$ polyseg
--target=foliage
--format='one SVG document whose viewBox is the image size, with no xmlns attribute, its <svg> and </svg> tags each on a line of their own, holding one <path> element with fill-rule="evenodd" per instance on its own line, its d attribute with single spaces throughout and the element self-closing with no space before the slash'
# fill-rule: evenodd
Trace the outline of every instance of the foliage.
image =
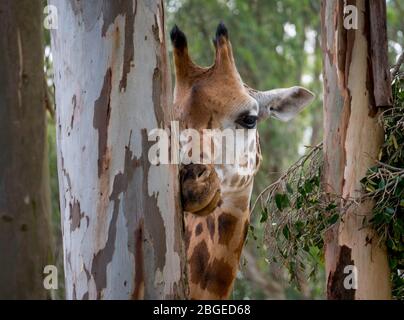
<svg viewBox="0 0 404 320">
<path fill-rule="evenodd" d="M 336 204 L 326 201 L 323 194 L 321 185 L 322 153 L 322 144 L 310 148 L 309 152 L 288 169 L 284 175 L 261 192 L 253 208 L 254 209 L 259 200 L 261 205 L 261 217 L 260 222 L 266 224 L 266 242 L 269 248 L 268 253 L 269 257 L 268 262 L 280 262 L 287 267 L 290 275 L 290 279 L 299 289 L 302 276 L 317 280 L 318 272 L 323 266 L 323 235 L 326 229 L 338 221 L 339 217 Z"/>
<path fill-rule="evenodd" d="M 396 77 L 392 86 L 394 97 L 394 106 L 381 114 L 380 119 L 383 123 L 385 134 L 385 141 L 380 151 L 377 165 L 369 169 L 367 174 L 361 181 L 363 188 L 361 196 L 357 199 L 345 199 L 343 207 L 339 207 L 335 201 L 330 201 L 331 198 L 339 200 L 335 196 L 331 197 L 323 192 L 321 183 L 322 153 L 321 144 L 315 147 L 298 161 L 278 180 L 266 188 L 258 198 L 261 202 L 261 222 L 266 223 L 268 232 L 267 240 L 270 247 L 273 262 L 280 258 L 282 263 L 287 266 L 292 280 L 298 283 L 299 272 L 307 271 L 309 277 L 316 276 L 317 266 L 323 264 L 323 257 L 322 253 L 324 232 L 340 220 L 347 208 L 368 199 L 373 199 L 375 203 L 370 221 L 363 220 L 363 223 L 375 229 L 387 246 L 393 286 L 393 296 L 397 299 L 404 299 L 404 148 L 404 82 L 402 78 Z"/>
</svg>

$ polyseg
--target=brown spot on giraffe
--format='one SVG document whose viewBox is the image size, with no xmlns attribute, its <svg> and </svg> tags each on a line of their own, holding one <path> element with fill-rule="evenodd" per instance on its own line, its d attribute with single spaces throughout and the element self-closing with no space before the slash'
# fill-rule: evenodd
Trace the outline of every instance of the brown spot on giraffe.
<svg viewBox="0 0 404 320">
<path fill-rule="evenodd" d="M 240 166 L 233 163 L 192 163 L 182 166 L 180 175 L 182 204 L 185 212 L 184 218 L 185 230 L 184 240 L 187 248 L 187 261 L 190 299 L 225 299 L 229 297 L 238 268 L 240 256 L 248 230 L 250 214 L 249 205 L 253 184 L 253 177 L 258 169 L 261 158 L 258 133 L 256 129 L 258 121 L 262 121 L 270 116 L 286 121 L 292 118 L 313 100 L 313 94 L 302 87 L 294 87 L 261 92 L 250 88 L 244 84 L 236 68 L 228 31 L 222 22 L 216 30 L 215 44 L 215 63 L 210 67 L 201 67 L 195 64 L 189 56 L 186 35 L 175 25 L 170 34 L 172 43 L 175 69 L 174 115 L 181 125 L 180 129 L 191 128 L 203 133 L 204 129 L 221 130 L 245 129 L 244 133 L 248 133 L 235 138 L 243 142 L 244 149 L 239 150 L 237 155 L 244 159 L 254 159 L 250 171 L 240 171 Z M 201 153 L 212 151 L 212 145 L 206 145 L 201 138 Z"/>
<path fill-rule="evenodd" d="M 233 281 L 234 275 L 234 268 L 223 259 L 215 259 L 209 266 L 204 276 L 204 283 L 200 286 L 204 289 L 206 288 L 208 292 L 210 292 L 220 298 L 226 297 L 229 291 Z"/>
<path fill-rule="evenodd" d="M 223 259 L 215 259 L 211 262 L 209 262 L 210 258 L 209 250 L 205 241 L 201 241 L 194 249 L 189 262 L 191 273 L 191 282 L 202 289 L 212 293 L 218 298 L 222 298 L 226 296 L 233 281 L 233 274 L 234 270 L 230 264 Z M 192 296 L 191 296 L 191 298 L 197 298 Z"/>
<path fill-rule="evenodd" d="M 197 236 L 201 234 L 203 230 L 203 227 L 201 221 L 196 227 L 195 232 L 195 236 Z"/>
<path fill-rule="evenodd" d="M 213 215 L 209 215 L 208 217 L 207 215 L 206 222 L 207 228 L 209 232 L 211 240 L 213 241 L 215 232 L 215 219 Z"/>
<path fill-rule="evenodd" d="M 208 263 L 210 256 L 207 245 L 205 241 L 201 241 L 194 249 L 192 255 L 189 260 L 190 269 L 191 273 L 190 274 L 190 278 L 193 283 L 197 284 L 201 282 L 206 269 L 207 269 Z"/>
<path fill-rule="evenodd" d="M 233 237 L 236 227 L 238 220 L 235 216 L 229 213 L 224 212 L 219 216 L 218 221 L 219 244 L 228 245 Z"/>
</svg>

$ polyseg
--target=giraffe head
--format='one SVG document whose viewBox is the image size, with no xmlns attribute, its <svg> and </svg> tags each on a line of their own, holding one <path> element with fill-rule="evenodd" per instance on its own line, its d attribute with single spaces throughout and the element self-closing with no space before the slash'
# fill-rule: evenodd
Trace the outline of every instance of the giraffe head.
<svg viewBox="0 0 404 320">
<path fill-rule="evenodd" d="M 190 298 L 225 298 L 229 295 L 236 273 L 249 222 L 249 204 L 252 188 L 253 177 L 258 169 L 261 155 L 257 130 L 257 123 L 271 116 L 286 121 L 292 118 L 314 99 L 312 92 L 300 87 L 277 89 L 263 92 L 252 89 L 244 84 L 237 70 L 227 28 L 220 22 L 213 41 L 215 48 L 215 61 L 211 67 L 198 67 L 189 56 L 186 35 L 176 26 L 171 30 L 171 39 L 173 44 L 176 81 L 174 95 L 174 110 L 183 130 L 192 128 L 199 131 L 205 138 L 204 129 L 214 130 L 213 139 L 199 139 L 201 156 L 212 151 L 212 145 L 205 143 L 219 140 L 222 161 L 208 164 L 197 162 L 181 166 L 181 188 L 185 217 L 190 294 Z M 228 160 L 228 154 L 233 158 Z"/>
</svg>

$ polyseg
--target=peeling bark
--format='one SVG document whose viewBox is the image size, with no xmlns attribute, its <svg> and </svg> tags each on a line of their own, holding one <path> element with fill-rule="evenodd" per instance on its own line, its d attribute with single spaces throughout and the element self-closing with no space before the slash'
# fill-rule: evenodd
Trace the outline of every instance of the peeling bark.
<svg viewBox="0 0 404 320">
<path fill-rule="evenodd" d="M 390 80 L 388 75 L 386 30 L 385 25 L 385 10 L 376 11 L 386 6 L 383 0 L 368 1 L 360 0 L 323 0 L 321 13 L 322 19 L 323 72 L 324 82 L 324 181 L 325 187 L 331 198 L 336 196 L 345 199 L 358 198 L 361 188 L 360 182 L 369 167 L 373 165 L 383 141 L 383 131 L 377 120 L 380 108 L 388 105 L 391 94 Z M 329 299 L 389 299 L 391 294 L 386 248 L 378 244 L 378 237 L 372 229 L 363 227 L 364 218 L 370 219 L 373 205 L 372 201 L 367 201 L 350 208 L 341 218 L 341 222 L 327 231 L 325 238 L 325 252 L 327 283 L 327 295 Z M 344 25 L 344 4 L 356 5 L 358 12 L 358 29 L 345 30 Z M 347 275 L 343 274 L 344 267 L 354 262 L 357 269 L 358 285 L 357 290 L 344 290 L 343 281 Z M 344 203 L 343 199 L 340 203 L 342 209 Z"/>
<path fill-rule="evenodd" d="M 335 300 L 353 300 L 355 297 L 355 288 L 344 288 L 344 281 L 347 275 L 344 271 L 345 267 L 349 265 L 354 266 L 354 262 L 351 258 L 351 254 L 352 250 L 344 245 L 340 247 L 339 254 L 337 258 L 337 262 L 336 267 L 334 272 L 329 274 L 327 286 L 327 291 L 328 299 Z"/>
<path fill-rule="evenodd" d="M 373 78 L 374 86 L 373 95 L 375 100 L 375 104 L 378 108 L 385 107 L 391 107 L 393 102 L 391 87 L 391 80 L 389 68 L 385 66 L 389 66 L 388 58 L 388 54 L 386 47 L 388 41 L 387 36 L 386 4 L 385 0 L 375 0 L 377 1 L 367 2 L 367 10 L 369 10 L 369 27 L 370 39 L 371 39 L 369 48 L 370 56 L 370 61 L 372 61 L 372 72 L 374 76 Z"/>
<path fill-rule="evenodd" d="M 52 1 L 59 11 L 59 28 L 52 31 L 52 45 L 54 60 L 58 129 L 57 133 L 59 176 L 64 247 L 67 299 L 160 299 L 185 297 L 186 284 L 184 280 L 185 264 L 185 254 L 182 242 L 182 213 L 179 206 L 177 168 L 170 165 L 152 166 L 148 159 L 148 151 L 151 144 L 147 138 L 147 132 L 153 128 L 166 127 L 171 118 L 171 93 L 165 40 L 163 3 L 155 0 L 146 2 L 133 0 L 103 1 Z"/>
<path fill-rule="evenodd" d="M 51 297 L 50 292 L 43 287 L 44 267 L 53 263 L 53 244 L 50 225 L 51 214 L 46 126 L 45 87 L 44 88 L 43 56 L 42 0 L 1 0 L 0 5 L 0 29 L 2 33 L 0 40 L 0 210 L 0 260 L 1 264 L 0 281 L 0 299 L 45 299 Z"/>
</svg>

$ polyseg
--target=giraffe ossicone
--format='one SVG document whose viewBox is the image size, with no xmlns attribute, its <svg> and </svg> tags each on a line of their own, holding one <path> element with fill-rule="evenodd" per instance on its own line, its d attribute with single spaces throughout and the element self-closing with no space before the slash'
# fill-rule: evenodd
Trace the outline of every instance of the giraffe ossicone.
<svg viewBox="0 0 404 320">
<path fill-rule="evenodd" d="M 238 268 L 241 253 L 249 227 L 250 215 L 249 205 L 253 184 L 253 178 L 259 167 L 261 156 L 257 127 L 257 123 L 271 116 L 284 121 L 290 120 L 314 99 L 314 95 L 306 89 L 298 86 L 261 92 L 253 89 L 244 84 L 236 68 L 228 30 L 221 22 L 217 28 L 214 41 L 215 51 L 215 61 L 211 67 L 200 67 L 193 62 L 188 53 L 186 35 L 175 25 L 170 34 L 173 47 L 175 70 L 174 109 L 176 118 L 179 122 L 181 131 L 191 129 L 201 132 L 206 129 L 231 130 L 244 129 L 246 134 L 235 135 L 233 144 L 226 144 L 225 149 L 232 145 L 243 145 L 237 156 L 254 156 L 253 169 L 244 174 L 240 170 L 240 163 L 200 163 L 190 162 L 181 165 L 180 175 L 182 200 L 184 211 L 185 231 L 184 240 L 186 244 L 189 288 L 189 299 L 225 299 L 229 297 Z M 200 153 L 213 148 L 202 138 L 199 142 L 201 146 Z"/>
</svg>

